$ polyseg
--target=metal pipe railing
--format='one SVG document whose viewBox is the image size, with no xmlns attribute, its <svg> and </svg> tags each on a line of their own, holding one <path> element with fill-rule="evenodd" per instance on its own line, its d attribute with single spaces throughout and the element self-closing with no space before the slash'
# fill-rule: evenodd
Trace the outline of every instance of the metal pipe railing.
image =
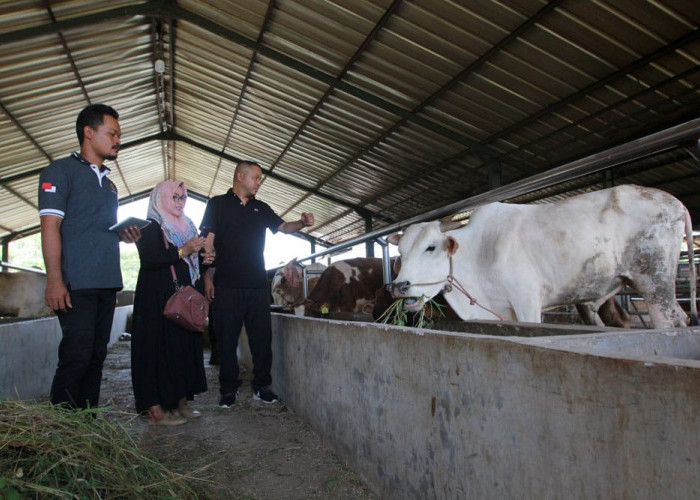
<svg viewBox="0 0 700 500">
<path fill-rule="evenodd" d="M 383 283 L 386 284 L 390 283 L 392 281 L 391 272 L 391 263 L 389 249 L 389 243 L 386 239 L 382 238 L 377 238 L 376 241 L 382 248 L 383 277 Z"/>
<path fill-rule="evenodd" d="M 314 259 L 396 232 L 409 225 L 439 218 L 475 208 L 484 204 L 512 198 L 582 176 L 588 175 L 613 166 L 638 159 L 676 147 L 680 144 L 691 141 L 697 141 L 700 136 L 700 117 L 673 127 L 609 149 L 509 184 L 422 214 L 411 217 L 346 241 L 319 252 L 297 259 L 299 261 Z"/>
<path fill-rule="evenodd" d="M 15 265 L 8 263 L 4 261 L 0 261 L 0 269 L 4 270 L 6 268 L 19 270 L 32 272 L 38 274 L 45 274 L 47 273 L 43 270 L 35 268 Z"/>
</svg>

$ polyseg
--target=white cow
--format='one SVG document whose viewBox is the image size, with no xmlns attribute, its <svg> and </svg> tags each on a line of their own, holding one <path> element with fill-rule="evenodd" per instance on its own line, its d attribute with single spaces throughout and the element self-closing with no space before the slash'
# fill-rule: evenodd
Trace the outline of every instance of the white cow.
<svg viewBox="0 0 700 500">
<path fill-rule="evenodd" d="M 534 205 L 488 204 L 474 210 L 467 225 L 454 231 L 442 232 L 439 221 L 408 226 L 398 245 L 403 267 L 392 285 L 395 298 L 404 298 L 405 307 L 410 310 L 419 309 L 424 301 L 442 291 L 448 302 L 462 319 L 498 319 L 540 323 L 543 309 L 564 304 L 586 304 L 595 310 L 628 283 L 647 301 L 652 324 L 657 328 L 685 326 L 687 317 L 676 301 L 675 284 L 678 257 L 684 234 L 692 235 L 690 216 L 682 203 L 664 191 L 629 185 L 580 195 L 551 204 Z M 689 247 L 692 320 L 697 321 L 692 243 Z"/>
<path fill-rule="evenodd" d="M 28 318 L 52 315 L 53 311 L 46 305 L 44 295 L 47 278 L 45 274 L 40 274 L 27 271 L 17 272 L 0 272 L 0 316 L 12 316 L 22 318 Z"/>
</svg>

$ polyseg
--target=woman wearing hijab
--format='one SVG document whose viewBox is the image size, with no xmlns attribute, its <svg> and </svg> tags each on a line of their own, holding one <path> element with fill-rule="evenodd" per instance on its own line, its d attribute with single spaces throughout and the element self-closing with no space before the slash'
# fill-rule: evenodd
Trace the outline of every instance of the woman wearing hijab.
<svg viewBox="0 0 700 500">
<path fill-rule="evenodd" d="M 203 361 L 202 334 L 187 331 L 163 317 L 164 306 L 175 291 L 170 266 L 174 266 L 179 286 L 192 285 L 201 291 L 199 252 L 204 243 L 204 238 L 200 238 L 192 221 L 182 213 L 188 193 L 183 182 L 165 181 L 156 185 L 151 193 L 147 216 L 152 223 L 141 230 L 142 237 L 137 244 L 141 264 L 134 298 L 132 348 L 131 354 L 132 380 L 137 412 L 148 413 L 150 423 L 170 426 L 183 424 L 189 419 L 200 418 L 200 412 L 188 408 L 188 402 L 197 394 L 207 390 Z"/>
</svg>

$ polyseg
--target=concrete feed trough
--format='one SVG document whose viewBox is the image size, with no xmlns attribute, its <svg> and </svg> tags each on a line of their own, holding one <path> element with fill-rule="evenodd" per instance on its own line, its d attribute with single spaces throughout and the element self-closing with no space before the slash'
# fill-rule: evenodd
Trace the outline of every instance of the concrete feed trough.
<svg viewBox="0 0 700 500">
<path fill-rule="evenodd" d="M 48 396 L 58 359 L 58 348 L 62 335 L 57 316 L 0 324 L 0 399 L 38 400 Z M 128 317 L 131 313 L 132 305 L 116 307 L 109 344 L 111 346 L 125 330 Z"/>
<path fill-rule="evenodd" d="M 367 323 L 353 323 L 273 315 L 274 382 L 286 404 L 303 417 L 385 498 L 698 498 L 700 488 L 700 329 L 612 331 L 582 335 L 535 337 L 501 337 L 452 332 L 425 331 Z"/>
</svg>

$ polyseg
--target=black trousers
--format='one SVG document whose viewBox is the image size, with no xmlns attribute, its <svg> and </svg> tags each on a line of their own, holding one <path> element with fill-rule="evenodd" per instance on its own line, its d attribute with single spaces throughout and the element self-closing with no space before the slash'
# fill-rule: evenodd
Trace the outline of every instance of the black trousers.
<svg viewBox="0 0 700 500">
<path fill-rule="evenodd" d="M 270 296 L 269 289 L 237 289 L 217 286 L 215 290 L 215 298 L 213 305 L 215 320 L 215 333 L 219 358 L 220 371 L 219 376 L 221 395 L 228 394 L 236 391 L 238 387 L 239 368 L 236 350 L 237 348 L 242 326 L 245 325 L 254 366 L 252 385 L 254 390 L 271 384 L 271 370 L 272 360 L 271 337 Z"/>
<path fill-rule="evenodd" d="M 218 350 L 215 331 L 215 325 L 214 310 L 215 306 L 213 302 L 210 305 L 208 317 L 208 332 L 210 348 L 210 364 L 218 364 Z"/>
<path fill-rule="evenodd" d="M 116 289 L 82 289 L 70 291 L 71 307 L 64 312 L 58 311 L 57 315 L 62 329 L 62 339 L 59 346 L 57 367 L 51 389 L 51 403 L 62 404 L 71 408 L 80 408 L 97 407 L 99 400 L 103 363 L 107 354 L 107 347 L 111 331 L 116 301 Z"/>
</svg>

